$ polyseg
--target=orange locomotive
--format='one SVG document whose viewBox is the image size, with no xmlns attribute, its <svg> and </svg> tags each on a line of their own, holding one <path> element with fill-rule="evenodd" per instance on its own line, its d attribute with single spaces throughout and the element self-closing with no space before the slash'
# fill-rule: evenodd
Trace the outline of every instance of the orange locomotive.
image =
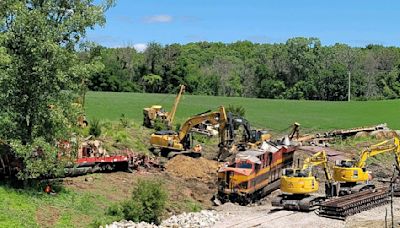
<svg viewBox="0 0 400 228">
<path fill-rule="evenodd" d="M 218 193 L 217 197 L 221 202 L 230 201 L 234 201 L 243 204 L 247 204 L 272 192 L 273 190 L 278 189 L 280 184 L 281 170 L 289 167 L 292 165 L 295 148 L 291 146 L 279 145 L 275 145 L 268 141 L 268 147 L 260 150 L 249 150 L 238 153 L 234 161 L 226 163 L 218 170 Z"/>
</svg>

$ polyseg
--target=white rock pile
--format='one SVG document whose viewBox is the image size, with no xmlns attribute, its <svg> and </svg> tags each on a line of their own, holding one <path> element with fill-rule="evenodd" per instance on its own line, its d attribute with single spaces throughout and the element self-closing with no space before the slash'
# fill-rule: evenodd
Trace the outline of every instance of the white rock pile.
<svg viewBox="0 0 400 228">
<path fill-rule="evenodd" d="M 210 227 L 218 221 L 221 219 L 217 213 L 217 212 L 209 210 L 202 210 L 201 212 L 193 213 L 185 213 L 175 216 L 173 216 L 168 219 L 163 221 L 161 224 L 162 227 L 180 227 L 184 228 L 201 227 Z"/>
<path fill-rule="evenodd" d="M 212 227 L 216 222 L 220 220 L 220 216 L 218 215 L 216 211 L 206 210 L 202 210 L 201 212 L 191 213 L 185 213 L 175 216 L 175 215 L 164 221 L 158 226 L 153 224 L 145 223 L 146 222 L 135 223 L 131 221 L 125 221 L 125 220 L 118 222 L 114 222 L 111 224 L 106 226 L 105 228 L 195 228 Z"/>
<path fill-rule="evenodd" d="M 134 223 L 133 221 L 129 221 L 124 220 L 117 222 L 112 222 L 114 223 L 105 226 L 105 228 L 158 228 L 159 226 L 153 224 L 145 223 L 147 222 Z M 101 225 L 100 228 L 103 228 Z"/>
</svg>

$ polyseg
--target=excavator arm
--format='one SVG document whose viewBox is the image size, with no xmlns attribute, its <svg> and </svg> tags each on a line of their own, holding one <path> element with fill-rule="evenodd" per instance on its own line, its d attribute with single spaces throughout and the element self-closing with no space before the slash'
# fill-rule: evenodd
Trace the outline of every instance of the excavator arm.
<svg viewBox="0 0 400 228">
<path fill-rule="evenodd" d="M 395 152 L 396 156 L 397 164 L 400 164 L 399 157 L 400 150 L 399 139 L 400 138 L 396 137 L 392 140 L 386 140 L 377 144 L 371 146 L 366 149 L 361 153 L 360 158 L 356 164 L 355 167 L 362 168 L 364 168 L 366 164 L 366 161 L 368 158 L 376 156 L 376 155 L 388 152 Z"/>
<path fill-rule="evenodd" d="M 328 182 L 331 183 L 333 182 L 333 179 L 328 166 L 328 158 L 325 151 L 322 151 L 318 152 L 312 156 L 307 158 L 306 159 L 303 164 L 302 170 L 305 170 L 310 168 L 314 166 L 322 166 L 324 170 L 325 176 Z"/>
<path fill-rule="evenodd" d="M 187 120 L 182 126 L 178 134 L 178 137 L 181 142 L 190 131 L 193 127 L 205 121 L 209 121 L 212 125 L 216 125 L 219 124 L 220 126 L 219 125 L 220 133 L 225 126 L 227 119 L 225 109 L 222 105 L 219 109 L 219 111 L 207 113 L 195 116 Z"/>
<path fill-rule="evenodd" d="M 314 154 L 314 155 L 305 159 L 303 165 L 302 169 L 304 170 L 309 168 L 313 166 L 317 166 L 322 164 L 326 164 L 328 160 L 325 151 L 321 151 Z"/>
</svg>

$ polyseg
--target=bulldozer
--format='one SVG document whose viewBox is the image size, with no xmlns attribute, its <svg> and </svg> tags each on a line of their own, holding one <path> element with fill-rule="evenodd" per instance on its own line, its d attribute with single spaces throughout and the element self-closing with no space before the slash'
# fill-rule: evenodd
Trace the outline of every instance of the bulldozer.
<svg viewBox="0 0 400 228">
<path fill-rule="evenodd" d="M 306 211 L 316 209 L 318 204 L 328 198 L 340 195 L 339 194 L 339 184 L 333 180 L 328 164 L 328 159 L 325 151 L 320 151 L 310 157 L 306 158 L 301 169 L 289 168 L 282 170 L 280 189 L 283 193 L 272 200 L 272 206 L 279 207 L 283 207 L 284 209 Z M 326 180 L 327 180 L 325 187 L 325 196 L 320 196 L 311 194 L 319 191 L 319 182 L 313 174 L 312 169 L 316 166 L 322 166 L 324 170 Z"/>
<path fill-rule="evenodd" d="M 151 151 L 160 151 L 161 155 L 166 157 L 171 158 L 179 154 L 183 154 L 188 155 L 193 157 L 197 157 L 201 156 L 202 149 L 200 145 L 193 145 L 193 140 L 191 132 L 191 129 L 195 126 L 206 121 L 207 121 L 214 125 L 219 125 L 219 131 L 221 135 L 227 121 L 227 117 L 224 106 L 221 106 L 218 111 L 202 113 L 194 116 L 190 118 L 183 124 L 178 132 L 170 130 L 158 131 L 152 134 L 150 138 Z"/>
<path fill-rule="evenodd" d="M 180 88 L 175 100 L 172 110 L 169 112 L 165 111 L 161 105 L 152 105 L 151 107 L 145 108 L 143 110 L 144 119 L 143 120 L 143 126 L 150 128 L 154 128 L 155 124 L 156 121 L 160 121 L 167 126 L 168 129 L 171 129 L 175 116 L 177 108 L 183 93 L 184 93 L 185 89 L 185 85 L 180 85 Z"/>
</svg>

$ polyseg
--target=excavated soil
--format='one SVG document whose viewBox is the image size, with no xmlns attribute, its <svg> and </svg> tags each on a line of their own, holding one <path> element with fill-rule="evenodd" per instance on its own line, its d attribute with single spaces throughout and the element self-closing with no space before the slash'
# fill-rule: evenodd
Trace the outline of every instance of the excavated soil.
<svg viewBox="0 0 400 228">
<path fill-rule="evenodd" d="M 190 179 L 196 179 L 206 183 L 215 180 L 218 168 L 218 161 L 209 160 L 204 158 L 193 158 L 186 156 L 180 155 L 171 159 L 166 165 L 166 170 L 170 175 L 187 180 Z"/>
</svg>

